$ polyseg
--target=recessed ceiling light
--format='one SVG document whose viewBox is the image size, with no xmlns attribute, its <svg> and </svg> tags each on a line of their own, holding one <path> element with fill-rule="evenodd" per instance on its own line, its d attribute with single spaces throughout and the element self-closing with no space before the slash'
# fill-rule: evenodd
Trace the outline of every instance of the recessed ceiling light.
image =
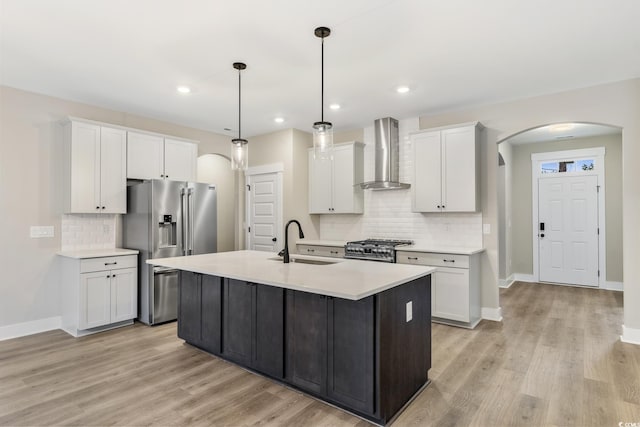
<svg viewBox="0 0 640 427">
<path fill-rule="evenodd" d="M 340 104 L 334 103 L 335 104 L 330 104 L 329 108 L 333 110 L 337 110 L 341 108 Z"/>
<path fill-rule="evenodd" d="M 284 118 L 280 117 L 277 117 L 273 120 L 277 123 L 283 123 L 285 121 Z"/>
<path fill-rule="evenodd" d="M 176 88 L 178 92 L 183 94 L 187 94 L 191 92 L 191 88 L 187 86 L 181 85 L 182 86 L 177 86 L 177 88 Z"/>
<path fill-rule="evenodd" d="M 410 91 L 410 88 L 407 86 L 400 86 L 396 89 L 398 93 L 406 93 Z"/>
<path fill-rule="evenodd" d="M 570 130 L 574 128 L 574 125 L 571 123 L 565 123 L 561 124 L 557 124 L 550 127 L 551 132 L 560 132 Z"/>
</svg>

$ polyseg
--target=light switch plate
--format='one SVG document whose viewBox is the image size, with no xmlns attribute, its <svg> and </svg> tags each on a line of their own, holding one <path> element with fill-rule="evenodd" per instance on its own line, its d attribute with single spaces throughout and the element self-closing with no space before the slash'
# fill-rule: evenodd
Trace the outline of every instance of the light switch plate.
<svg viewBox="0 0 640 427">
<path fill-rule="evenodd" d="M 47 238 L 54 237 L 54 227 L 52 226 L 31 226 L 30 229 L 30 237 L 33 238 Z"/>
<path fill-rule="evenodd" d="M 406 322 L 410 322 L 412 319 L 412 301 L 410 301 L 406 303 Z"/>
</svg>

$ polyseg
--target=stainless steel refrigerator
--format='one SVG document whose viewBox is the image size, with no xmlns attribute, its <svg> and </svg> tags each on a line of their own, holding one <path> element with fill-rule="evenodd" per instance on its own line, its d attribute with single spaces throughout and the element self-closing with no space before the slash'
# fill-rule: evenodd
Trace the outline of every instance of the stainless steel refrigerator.
<svg viewBox="0 0 640 427">
<path fill-rule="evenodd" d="M 123 247 L 140 250 L 139 263 L 139 315 L 138 320 L 146 324 L 152 325 L 177 319 L 178 271 L 146 264 L 149 259 L 212 253 L 217 251 L 217 220 L 216 191 L 215 186 L 208 184 L 160 180 L 150 180 L 130 185 L 127 189 L 127 213 L 123 218 Z"/>
</svg>

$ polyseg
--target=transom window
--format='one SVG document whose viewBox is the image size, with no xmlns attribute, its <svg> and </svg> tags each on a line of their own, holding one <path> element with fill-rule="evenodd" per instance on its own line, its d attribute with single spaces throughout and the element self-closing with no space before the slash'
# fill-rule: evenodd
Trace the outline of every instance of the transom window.
<svg viewBox="0 0 640 427">
<path fill-rule="evenodd" d="M 545 162 L 540 162 L 540 173 L 543 174 L 566 173 L 585 172 L 594 170 L 594 165 L 595 163 L 594 159 L 582 159 L 578 160 L 568 160 Z"/>
</svg>

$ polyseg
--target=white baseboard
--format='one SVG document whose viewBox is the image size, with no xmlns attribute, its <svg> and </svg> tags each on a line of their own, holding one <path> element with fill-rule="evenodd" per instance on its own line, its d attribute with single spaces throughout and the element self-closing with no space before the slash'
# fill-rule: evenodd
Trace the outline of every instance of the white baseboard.
<svg viewBox="0 0 640 427">
<path fill-rule="evenodd" d="M 495 308 L 486 307 L 482 307 L 481 310 L 481 317 L 482 319 L 500 322 L 503 320 L 502 315 L 501 307 Z"/>
<path fill-rule="evenodd" d="M 520 281 L 524 282 L 533 283 L 537 282 L 532 274 L 528 274 L 514 273 L 512 276 L 514 281 Z"/>
<path fill-rule="evenodd" d="M 620 338 L 622 342 L 633 344 L 640 345 L 640 329 L 629 328 L 623 325 L 622 328 L 623 329 L 623 333 Z"/>
<path fill-rule="evenodd" d="M 515 281 L 513 273 L 512 275 L 505 279 L 500 279 L 499 282 L 499 287 L 507 289 L 511 287 L 511 286 Z"/>
<path fill-rule="evenodd" d="M 0 326 L 0 341 L 34 334 L 62 328 L 61 327 L 61 317 L 58 316 L 21 323 L 4 326 Z"/>
<path fill-rule="evenodd" d="M 622 282 L 605 281 L 605 282 L 601 288 L 601 289 L 617 291 L 623 291 L 623 282 Z"/>
</svg>

